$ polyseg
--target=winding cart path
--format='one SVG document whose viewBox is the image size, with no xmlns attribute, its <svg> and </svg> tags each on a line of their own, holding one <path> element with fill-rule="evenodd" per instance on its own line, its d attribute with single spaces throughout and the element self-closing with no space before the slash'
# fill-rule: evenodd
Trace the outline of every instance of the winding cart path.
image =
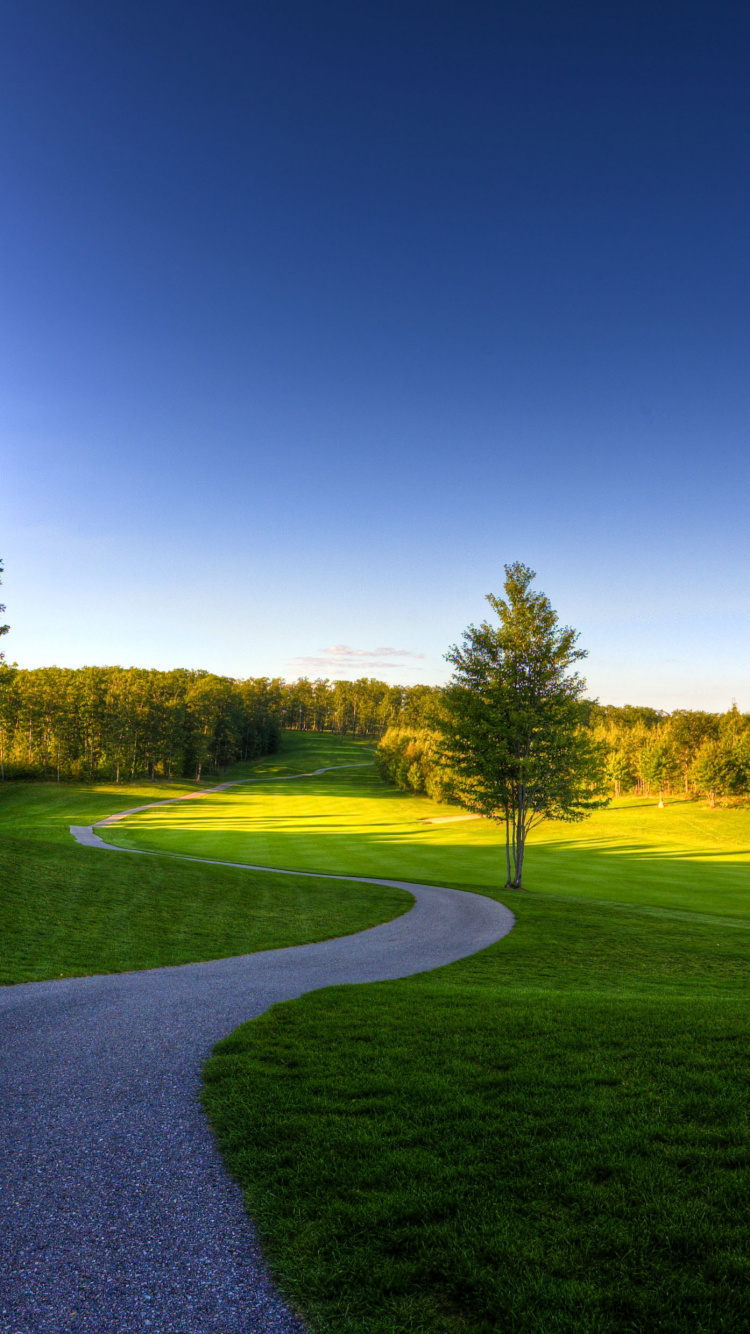
<svg viewBox="0 0 750 1334">
<path fill-rule="evenodd" d="M 327 877 L 396 886 L 414 895 L 415 906 L 400 918 L 357 934 L 320 943 L 171 968 L 12 986 L 0 991 L 0 1234 L 1 1238 L 0 1327 L 3 1334 L 281 1334 L 302 1334 L 304 1326 L 275 1290 L 238 1190 L 226 1174 L 198 1100 L 201 1068 L 215 1042 L 271 1005 L 325 986 L 399 978 L 445 965 L 491 945 L 510 931 L 514 918 L 508 909 L 484 896 L 427 885 L 365 877 Z M 119 853 L 90 827 L 70 828 L 79 843 Z M 108 824 L 132 812 L 120 812 L 99 824 Z"/>
</svg>

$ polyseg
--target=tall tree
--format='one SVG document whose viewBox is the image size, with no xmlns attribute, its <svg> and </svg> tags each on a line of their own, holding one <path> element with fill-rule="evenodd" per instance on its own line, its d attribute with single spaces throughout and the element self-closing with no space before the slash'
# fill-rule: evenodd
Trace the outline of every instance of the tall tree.
<svg viewBox="0 0 750 1334">
<path fill-rule="evenodd" d="M 535 573 L 519 562 L 506 566 L 505 599 L 490 594 L 487 598 L 500 623 L 468 627 L 460 647 L 454 645 L 446 657 L 455 670 L 445 695 L 445 719 L 441 725 L 444 755 L 455 777 L 455 789 L 463 806 L 505 824 L 507 887 L 521 889 L 526 840 L 530 829 L 545 819 L 577 821 L 608 802 L 603 796 L 605 780 L 603 749 L 584 726 L 583 679 L 571 668 L 587 654 L 577 646 L 578 633 L 561 625 L 546 595 L 531 588 Z"/>
<path fill-rule="evenodd" d="M 664 790 L 669 790 L 679 770 L 678 761 L 668 735 L 659 736 L 642 750 L 639 757 L 640 770 L 649 792 L 652 783 L 658 786 L 659 799 L 658 808 L 664 808 Z"/>
<path fill-rule="evenodd" d="M 695 753 L 705 740 L 717 738 L 718 732 L 718 721 L 715 716 L 702 711 L 684 710 L 676 710 L 670 717 L 669 728 L 682 771 L 684 792 L 687 796 L 690 789 L 690 766 Z"/>
</svg>

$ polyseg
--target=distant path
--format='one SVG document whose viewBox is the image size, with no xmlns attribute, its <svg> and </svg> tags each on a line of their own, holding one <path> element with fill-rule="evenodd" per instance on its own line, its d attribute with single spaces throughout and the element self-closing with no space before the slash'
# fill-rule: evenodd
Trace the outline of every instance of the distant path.
<svg viewBox="0 0 750 1334">
<path fill-rule="evenodd" d="M 325 877 L 400 887 L 414 896 L 414 908 L 395 920 L 351 936 L 320 943 L 171 968 L 12 986 L 0 990 L 0 1172 L 0 1229 L 4 1251 L 0 1291 L 0 1332 L 15 1334 L 300 1334 L 305 1327 L 275 1291 L 239 1191 L 225 1172 L 198 1101 L 201 1068 L 216 1041 L 273 1004 L 325 986 L 400 978 L 453 962 L 495 943 L 512 929 L 512 912 L 488 897 L 426 885 L 343 875 Z M 91 826 L 70 828 L 79 843 L 126 853 L 102 841 Z M 98 823 L 108 824 L 132 812 L 121 812 Z"/>
</svg>

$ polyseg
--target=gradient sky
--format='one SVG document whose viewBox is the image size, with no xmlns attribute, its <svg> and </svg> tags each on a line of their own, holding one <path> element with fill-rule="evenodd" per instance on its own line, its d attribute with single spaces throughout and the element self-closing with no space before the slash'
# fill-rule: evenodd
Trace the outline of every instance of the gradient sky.
<svg viewBox="0 0 750 1334">
<path fill-rule="evenodd" d="M 392 681 L 444 681 L 443 653 L 502 585 L 504 562 L 523 559 L 589 651 L 588 686 L 605 702 L 750 710 L 750 377 L 750 8 L 736 3 L 491 3 L 391 0 L 100 3 L 14 0 L 0 14 L 0 396 L 3 592 L 13 630 L 2 646 L 21 665 L 104 663 L 201 667 L 233 675 L 377 675 Z"/>
</svg>

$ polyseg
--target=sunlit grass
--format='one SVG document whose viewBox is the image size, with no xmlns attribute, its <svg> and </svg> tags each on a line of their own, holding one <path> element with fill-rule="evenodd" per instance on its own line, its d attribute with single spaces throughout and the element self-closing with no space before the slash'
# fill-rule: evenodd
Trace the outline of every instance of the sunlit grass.
<svg viewBox="0 0 750 1334">
<path fill-rule="evenodd" d="M 265 789 L 218 807 L 222 846 L 283 864 L 366 870 L 493 892 L 516 912 L 517 926 L 499 945 L 447 968 L 400 982 L 324 991 L 275 1008 L 219 1045 L 206 1070 L 205 1100 L 227 1163 L 244 1188 L 278 1278 L 320 1334 L 747 1334 L 750 1269 L 750 1037 L 750 811 L 713 811 L 689 802 L 620 801 L 581 826 L 544 826 L 531 839 L 525 895 L 487 889 L 502 882 L 502 837 L 487 822 L 424 823 L 456 812 L 383 787 L 364 769 L 284 795 Z M 204 812 L 190 810 L 188 838 L 197 850 L 213 836 Z M 170 839 L 177 827 L 155 818 L 143 838 Z"/>
<path fill-rule="evenodd" d="M 355 932 L 391 918 L 408 909 L 411 899 L 399 890 L 318 879 L 268 875 L 227 867 L 205 866 L 165 858 L 110 854 L 74 844 L 68 826 L 91 824 L 122 808 L 196 792 L 194 783 L 85 786 L 7 782 L 0 787 L 0 984 L 173 965 L 320 940 Z M 238 768 L 238 774 L 295 772 L 297 767 L 281 756 Z"/>
<path fill-rule="evenodd" d="M 489 820 L 455 821 L 456 810 L 383 785 L 373 770 L 363 767 L 291 782 L 279 781 L 235 789 L 195 802 L 146 812 L 102 831 L 106 839 L 120 844 L 295 869 L 496 887 L 504 882 L 503 832 Z M 528 890 L 613 899 L 659 907 L 750 917 L 750 809 L 712 810 L 700 803 L 673 798 L 662 811 L 652 799 L 620 799 L 581 825 L 545 824 L 531 834 L 525 876 Z M 292 736 L 284 743 L 309 754 L 315 739 Z"/>
<path fill-rule="evenodd" d="M 102 834 L 143 848 L 302 869 L 418 880 L 492 892 L 512 906 L 518 925 L 499 945 L 443 970 L 397 983 L 330 989 L 278 1007 L 221 1043 L 207 1070 L 206 1101 L 226 1161 L 245 1189 L 277 1276 L 319 1334 L 746 1334 L 750 1271 L 750 1039 L 750 811 L 716 810 L 691 802 L 619 801 L 581 826 L 545 825 L 531 838 L 526 894 L 503 894 L 502 833 L 486 821 L 453 821 L 456 811 L 382 786 L 368 767 L 287 782 L 292 772 L 369 759 L 368 747 L 343 738 L 291 735 L 278 757 L 219 777 L 263 776 L 263 783 L 144 812 Z M 395 914 L 405 900 L 365 886 L 270 876 L 157 858 L 121 857 L 74 846 L 66 829 L 167 794 L 161 787 L 90 789 L 8 784 L 0 796 L 4 851 L 6 979 L 186 960 L 337 933 L 347 912 L 356 928 Z"/>
</svg>

